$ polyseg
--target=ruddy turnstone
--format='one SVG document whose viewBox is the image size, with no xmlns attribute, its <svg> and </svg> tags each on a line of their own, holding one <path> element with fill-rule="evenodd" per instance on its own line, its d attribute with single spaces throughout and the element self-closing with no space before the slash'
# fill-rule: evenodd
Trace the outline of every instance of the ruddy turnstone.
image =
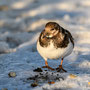
<svg viewBox="0 0 90 90">
<path fill-rule="evenodd" d="M 41 33 L 37 42 L 37 49 L 41 56 L 44 58 L 45 62 L 45 66 L 43 66 L 43 68 L 47 68 L 53 70 L 55 70 L 49 66 L 48 65 L 47 59 L 61 59 L 61 65 L 58 65 L 60 66 L 56 69 L 59 71 L 63 70 L 64 71 L 66 72 L 66 70 L 64 70 L 62 66 L 63 60 L 66 56 L 70 55 L 73 50 L 74 46 L 74 41 L 72 36 L 70 32 L 62 27 L 58 24 L 55 22 L 48 22 L 45 26 L 45 28 Z"/>
</svg>

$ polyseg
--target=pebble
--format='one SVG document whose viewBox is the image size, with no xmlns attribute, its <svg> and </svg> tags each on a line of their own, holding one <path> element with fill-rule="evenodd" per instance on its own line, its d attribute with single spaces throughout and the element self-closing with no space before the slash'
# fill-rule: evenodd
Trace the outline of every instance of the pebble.
<svg viewBox="0 0 90 90">
<path fill-rule="evenodd" d="M 42 69 L 41 68 L 37 68 L 37 69 L 32 70 L 35 72 L 42 72 Z"/>
<path fill-rule="evenodd" d="M 39 85 L 35 82 L 30 85 L 33 87 L 35 87 Z"/>
<path fill-rule="evenodd" d="M 47 83 L 49 84 L 54 84 L 56 82 L 52 81 L 50 82 Z"/>
<path fill-rule="evenodd" d="M 74 79 L 74 78 L 78 77 L 76 75 L 72 74 L 70 74 L 69 77 Z"/>
<path fill-rule="evenodd" d="M 44 74 L 40 73 L 38 74 L 42 75 Z"/>
<path fill-rule="evenodd" d="M 10 77 L 16 77 L 16 72 L 11 72 L 7 75 Z"/>
</svg>

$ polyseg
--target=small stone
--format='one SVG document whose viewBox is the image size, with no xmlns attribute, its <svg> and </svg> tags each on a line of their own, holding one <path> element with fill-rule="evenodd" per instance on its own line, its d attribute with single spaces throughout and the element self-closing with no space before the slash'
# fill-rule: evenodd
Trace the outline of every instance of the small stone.
<svg viewBox="0 0 90 90">
<path fill-rule="evenodd" d="M 0 90 L 9 90 L 7 88 L 3 88 Z"/>
<path fill-rule="evenodd" d="M 30 85 L 33 87 L 35 87 L 39 85 L 35 82 Z"/>
<path fill-rule="evenodd" d="M 42 72 L 42 69 L 41 68 L 37 68 L 37 69 L 32 70 L 35 72 Z"/>
<path fill-rule="evenodd" d="M 50 81 L 50 82 L 47 83 L 49 84 L 54 84 L 55 82 L 54 81 Z"/>
<path fill-rule="evenodd" d="M 74 79 L 74 78 L 78 77 L 76 75 L 72 74 L 70 74 L 69 77 Z"/>
<path fill-rule="evenodd" d="M 48 79 L 48 75 L 45 76 L 46 80 Z"/>
<path fill-rule="evenodd" d="M 40 73 L 38 74 L 42 75 L 44 74 Z"/>
<path fill-rule="evenodd" d="M 10 77 L 16 77 L 16 72 L 11 72 L 7 75 Z"/>
<path fill-rule="evenodd" d="M 59 80 L 58 76 L 57 78 L 56 76 L 56 80 Z"/>
<path fill-rule="evenodd" d="M 35 78 L 39 77 L 37 76 L 39 75 L 35 75 Z"/>
</svg>

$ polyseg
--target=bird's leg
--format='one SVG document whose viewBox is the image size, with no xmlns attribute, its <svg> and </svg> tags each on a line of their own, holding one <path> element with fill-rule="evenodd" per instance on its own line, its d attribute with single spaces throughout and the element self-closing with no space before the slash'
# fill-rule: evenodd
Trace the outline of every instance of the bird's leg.
<svg viewBox="0 0 90 90">
<path fill-rule="evenodd" d="M 62 65 L 63 61 L 63 57 L 61 61 L 61 66 L 60 64 L 58 68 L 55 69 L 59 72 L 62 70 L 65 72 L 67 72 L 67 71 L 63 69 Z"/>
<path fill-rule="evenodd" d="M 45 61 L 45 66 L 43 66 L 43 68 L 47 68 L 53 70 L 55 70 L 49 66 L 48 67 L 48 63 L 46 59 Z"/>
</svg>

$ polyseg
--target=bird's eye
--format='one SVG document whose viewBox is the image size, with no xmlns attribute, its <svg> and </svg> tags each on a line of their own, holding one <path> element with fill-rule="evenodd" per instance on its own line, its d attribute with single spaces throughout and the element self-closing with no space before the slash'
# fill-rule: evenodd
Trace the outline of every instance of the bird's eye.
<svg viewBox="0 0 90 90">
<path fill-rule="evenodd" d="M 54 28 L 50 29 L 53 30 L 54 30 Z"/>
</svg>

